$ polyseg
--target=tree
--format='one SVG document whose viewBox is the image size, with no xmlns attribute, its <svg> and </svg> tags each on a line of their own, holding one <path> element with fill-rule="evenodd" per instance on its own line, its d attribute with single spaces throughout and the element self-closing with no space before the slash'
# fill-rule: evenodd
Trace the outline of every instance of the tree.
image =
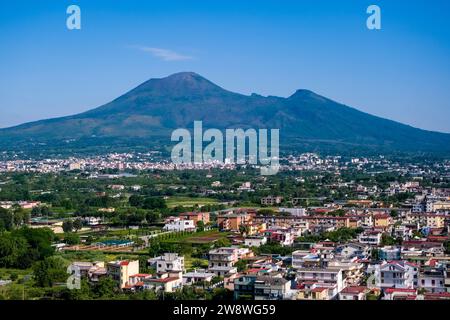
<svg viewBox="0 0 450 320">
<path fill-rule="evenodd" d="M 260 254 L 278 254 L 284 256 L 289 255 L 292 253 L 293 249 L 289 247 L 284 247 L 282 246 L 278 243 L 268 243 L 256 248 L 256 250 L 255 251 Z"/>
<path fill-rule="evenodd" d="M 239 227 L 239 231 L 243 236 L 244 234 L 244 236 L 248 234 L 250 230 L 250 227 L 246 225 L 242 224 Z"/>
<path fill-rule="evenodd" d="M 444 241 L 444 249 L 446 254 L 450 254 L 450 241 L 446 241 L 445 243 Z"/>
<path fill-rule="evenodd" d="M 87 279 L 81 279 L 81 284 L 80 289 L 77 289 L 67 290 L 68 297 L 66 298 L 69 300 L 90 300 L 92 299 L 92 295 L 91 288 L 89 284 Z"/>
<path fill-rule="evenodd" d="M 69 233 L 73 231 L 74 227 L 73 226 L 73 222 L 71 220 L 67 220 L 63 222 L 62 227 L 62 228 L 65 233 Z"/>
<path fill-rule="evenodd" d="M 238 269 L 238 272 L 245 272 L 247 270 L 248 266 L 248 264 L 246 260 L 238 260 L 235 264 L 234 266 Z"/>
<path fill-rule="evenodd" d="M 44 287 L 51 287 L 54 283 L 59 282 L 65 282 L 68 276 L 63 261 L 60 257 L 49 257 L 41 261 L 36 262 L 33 267 L 33 273 L 35 281 L 37 286 Z"/>
<path fill-rule="evenodd" d="M 14 236 L 8 233 L 0 235 L 0 267 L 7 268 L 18 268 L 27 267 L 27 265 L 22 265 L 23 261 L 22 258 L 26 257 L 29 247 L 27 241 L 22 237 Z"/>
<path fill-rule="evenodd" d="M 11 273 L 10 276 L 10 280 L 12 281 L 16 281 L 18 278 L 18 274 L 14 272 L 15 273 Z"/>
<path fill-rule="evenodd" d="M 148 223 L 153 223 L 157 222 L 160 218 L 160 213 L 155 211 L 148 211 L 146 214 L 145 219 L 146 219 Z"/>
<path fill-rule="evenodd" d="M 214 288 L 212 294 L 212 300 L 231 301 L 233 298 L 233 292 L 227 289 L 223 288 Z"/>
<path fill-rule="evenodd" d="M 225 238 L 219 238 L 214 244 L 215 247 L 218 248 L 223 247 L 227 247 L 231 245 L 231 241 L 229 239 Z"/>
<path fill-rule="evenodd" d="M 75 232 L 77 232 L 82 229 L 83 225 L 83 223 L 81 219 L 77 219 L 73 221 L 73 230 L 74 228 Z"/>
<path fill-rule="evenodd" d="M 161 243 L 156 239 L 151 239 L 149 243 L 149 249 L 148 247 L 149 255 L 152 257 L 154 257 L 160 254 L 161 248 Z"/>
<path fill-rule="evenodd" d="M 8 210 L 0 207 L 0 231 L 10 231 L 22 225 L 28 221 L 29 217 L 28 213 L 26 211 L 19 207 L 15 207 L 12 209 Z"/>
<path fill-rule="evenodd" d="M 161 198 L 146 198 L 143 203 L 143 208 L 146 209 L 163 209 L 167 208 L 165 201 Z"/>
<path fill-rule="evenodd" d="M 372 248 L 371 254 L 372 260 L 377 261 L 379 260 L 380 252 L 380 250 L 375 248 L 373 250 Z"/>
<path fill-rule="evenodd" d="M 204 231 L 205 229 L 205 223 L 201 220 L 197 222 L 197 231 L 200 232 Z"/>
<path fill-rule="evenodd" d="M 267 216 L 271 216 L 275 215 L 275 211 L 271 209 L 261 209 L 257 211 L 257 215 Z"/>
<path fill-rule="evenodd" d="M 27 227 L 23 227 L 20 229 L 13 231 L 13 235 L 25 238 L 29 246 L 29 249 L 27 253 L 26 257 L 23 257 L 24 260 L 29 262 L 30 264 L 35 261 L 42 260 L 53 255 L 54 253 L 54 248 L 52 247 L 52 243 L 55 238 L 55 235 L 51 229 L 47 228 L 32 229 Z"/>
<path fill-rule="evenodd" d="M 131 195 L 129 199 L 129 204 L 134 207 L 142 207 L 144 203 L 144 198 L 141 196 L 135 195 Z"/>
<path fill-rule="evenodd" d="M 65 233 L 64 238 L 65 243 L 69 245 L 75 245 L 80 244 L 80 238 L 77 234 L 73 233 Z"/>
<path fill-rule="evenodd" d="M 109 277 L 102 277 L 94 288 L 93 291 L 97 299 L 113 298 L 114 294 L 118 291 L 118 285 L 112 278 L 108 276 Z"/>
<path fill-rule="evenodd" d="M 391 210 L 390 215 L 393 219 L 394 218 L 398 217 L 398 211 L 396 210 Z"/>
<path fill-rule="evenodd" d="M 381 240 L 381 246 L 391 246 L 396 244 L 396 239 L 386 234 L 383 234 Z"/>
<path fill-rule="evenodd" d="M 152 290 L 145 290 L 141 292 L 137 292 L 131 295 L 130 294 L 130 299 L 133 300 L 158 300 L 158 297 L 156 293 Z"/>
</svg>

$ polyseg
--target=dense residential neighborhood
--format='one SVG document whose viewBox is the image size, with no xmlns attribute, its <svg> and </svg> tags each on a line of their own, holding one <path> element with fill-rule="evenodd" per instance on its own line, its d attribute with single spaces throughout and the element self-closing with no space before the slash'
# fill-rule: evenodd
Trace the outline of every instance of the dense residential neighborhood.
<svg viewBox="0 0 450 320">
<path fill-rule="evenodd" d="M 234 300 L 433 300 L 450 299 L 450 162 L 406 159 L 325 157 L 309 153 L 282 158 L 280 174 L 272 177 L 259 176 L 257 169 L 249 165 L 222 167 L 170 168 L 148 159 L 136 162 L 143 155 L 117 154 L 87 159 L 37 160 L 5 160 L 0 164 L 0 297 L 7 299 L 176 299 L 199 300 L 217 299 Z"/>
</svg>

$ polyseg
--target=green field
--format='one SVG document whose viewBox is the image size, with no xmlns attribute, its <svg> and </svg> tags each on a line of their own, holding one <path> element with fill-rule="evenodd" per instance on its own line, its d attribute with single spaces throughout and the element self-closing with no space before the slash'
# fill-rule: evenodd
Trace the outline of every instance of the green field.
<svg viewBox="0 0 450 320">
<path fill-rule="evenodd" d="M 199 198 L 181 197 L 171 197 L 166 201 L 167 207 L 172 208 L 178 206 L 192 207 L 193 206 L 198 205 L 200 206 L 210 204 L 215 204 L 219 202 L 215 199 L 197 197 Z"/>
<path fill-rule="evenodd" d="M 24 269 L 26 270 L 20 269 L 16 269 L 0 268 L 0 280 L 9 280 L 12 274 L 15 274 L 17 277 L 17 279 L 20 279 L 27 275 L 29 275 L 33 272 L 32 271 L 31 269 Z"/>
<path fill-rule="evenodd" d="M 139 259 L 140 254 L 132 252 L 128 253 L 108 253 L 110 252 L 105 253 L 100 251 L 66 251 L 58 254 L 68 262 L 81 261 L 94 262 L 99 261 L 108 262 L 116 260 L 120 260 L 127 259 L 131 260 L 135 259 Z"/>
<path fill-rule="evenodd" d="M 195 269 L 207 269 L 208 267 L 208 260 L 205 259 L 193 258 L 190 256 L 185 256 L 185 269 L 189 271 Z"/>
</svg>

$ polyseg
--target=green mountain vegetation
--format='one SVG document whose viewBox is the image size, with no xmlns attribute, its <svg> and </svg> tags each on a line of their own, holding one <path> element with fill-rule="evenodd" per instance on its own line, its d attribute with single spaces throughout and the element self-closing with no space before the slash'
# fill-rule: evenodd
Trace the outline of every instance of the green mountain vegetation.
<svg viewBox="0 0 450 320">
<path fill-rule="evenodd" d="M 160 79 L 152 79 L 107 104 L 83 113 L 66 117 L 38 121 L 0 130 L 0 150 L 22 150 L 31 149 L 60 151 L 90 148 L 94 151 L 109 149 L 152 147 L 168 150 L 171 145 L 170 134 L 176 128 L 192 128 L 194 120 L 202 120 L 204 128 L 231 128 L 280 129 L 282 152 L 303 151 L 335 151 L 348 153 L 375 152 L 379 153 L 390 152 L 450 153 L 450 134 L 426 131 L 365 113 L 331 100 L 307 90 L 299 90 L 287 98 L 271 96 L 266 97 L 255 94 L 249 96 L 227 91 L 195 73 L 183 72 Z"/>
</svg>

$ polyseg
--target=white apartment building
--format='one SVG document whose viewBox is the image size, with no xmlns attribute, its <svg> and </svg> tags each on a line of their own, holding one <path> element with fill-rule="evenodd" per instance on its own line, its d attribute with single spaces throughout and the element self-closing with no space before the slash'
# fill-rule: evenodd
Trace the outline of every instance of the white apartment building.
<svg viewBox="0 0 450 320">
<path fill-rule="evenodd" d="M 180 256 L 176 253 L 164 253 L 164 255 L 156 259 L 156 269 L 158 273 L 177 272 L 184 272 L 185 268 L 185 264 L 184 257 Z"/>
<path fill-rule="evenodd" d="M 191 285 L 195 284 L 199 282 L 211 282 L 215 274 L 202 269 L 200 270 L 194 270 L 194 271 L 183 274 L 183 284 L 186 285 Z"/>
<path fill-rule="evenodd" d="M 279 208 L 279 212 L 285 213 L 283 212 L 289 213 L 293 216 L 305 216 L 306 214 L 306 209 L 304 208 Z"/>
<path fill-rule="evenodd" d="M 382 234 L 383 233 L 374 231 L 375 232 L 364 232 L 359 235 L 358 239 L 359 243 L 377 246 L 378 245 L 380 245 L 382 236 Z"/>
<path fill-rule="evenodd" d="M 228 276 L 237 273 L 237 268 L 233 266 L 239 260 L 239 248 L 233 247 L 223 247 L 209 251 L 209 263 L 208 270 L 214 273 L 218 276 Z"/>
<path fill-rule="evenodd" d="M 320 286 L 329 288 L 329 299 L 334 298 L 344 287 L 344 281 L 343 270 L 339 268 L 330 267 L 326 268 L 302 268 L 297 271 L 296 282 L 301 283 L 308 282 L 306 283 L 315 282 Z"/>
<path fill-rule="evenodd" d="M 265 237 L 246 237 L 244 241 L 244 245 L 250 247 L 258 247 L 267 243 L 267 238 Z"/>
<path fill-rule="evenodd" d="M 384 262 L 381 264 L 375 266 L 375 276 L 376 286 L 380 288 L 389 288 L 410 289 L 414 289 L 418 284 L 418 267 L 415 265 L 408 262 L 402 261 L 392 261 L 390 262 Z"/>
<path fill-rule="evenodd" d="M 418 284 L 420 288 L 427 290 L 427 292 L 436 293 L 445 292 L 448 290 L 445 286 L 446 274 L 444 268 L 428 268 L 420 272 Z"/>
<path fill-rule="evenodd" d="M 164 230 L 169 231 L 181 232 L 186 231 L 195 231 L 196 227 L 195 226 L 195 222 L 192 220 L 173 219 L 169 221 L 168 221 L 163 228 Z"/>
</svg>

